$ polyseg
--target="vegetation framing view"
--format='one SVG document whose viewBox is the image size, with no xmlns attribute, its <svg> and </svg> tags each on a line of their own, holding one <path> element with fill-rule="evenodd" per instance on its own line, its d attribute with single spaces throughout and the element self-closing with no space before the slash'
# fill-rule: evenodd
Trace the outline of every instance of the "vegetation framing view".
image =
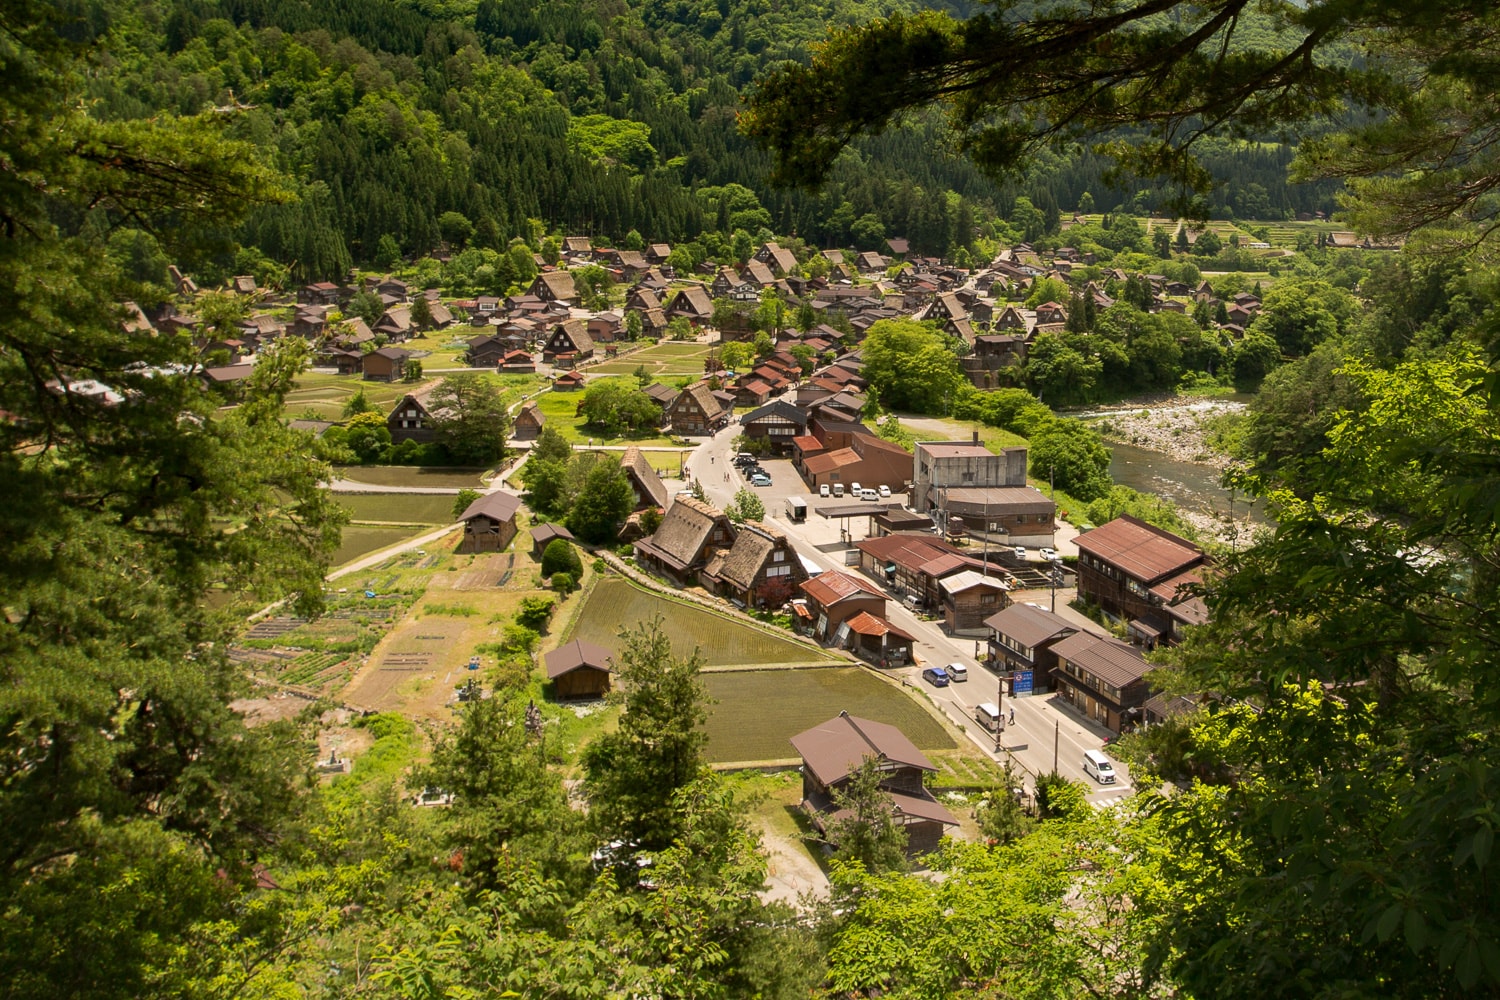
<svg viewBox="0 0 1500 1000">
<path fill-rule="evenodd" d="M 1500 6 L 1474 0 L 0 0 L 0 846 L 0 998 L 973 998 L 1440 998 L 1500 995 L 1500 400 Z"/>
</svg>

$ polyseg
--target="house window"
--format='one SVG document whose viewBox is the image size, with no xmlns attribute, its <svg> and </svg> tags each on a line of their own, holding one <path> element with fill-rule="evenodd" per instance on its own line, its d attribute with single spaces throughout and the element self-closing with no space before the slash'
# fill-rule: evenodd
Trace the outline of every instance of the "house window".
<svg viewBox="0 0 1500 1000">
<path fill-rule="evenodd" d="M 980 599 L 980 604 L 983 606 L 992 605 L 995 603 L 996 595 L 987 593 L 985 594 L 981 594 Z"/>
<path fill-rule="evenodd" d="M 773 562 L 781 562 L 785 561 L 785 551 L 778 550 L 773 553 Z"/>
<path fill-rule="evenodd" d="M 790 575 L 791 571 L 791 566 L 773 566 L 767 568 L 766 575 L 767 578 L 772 578 Z"/>
</svg>

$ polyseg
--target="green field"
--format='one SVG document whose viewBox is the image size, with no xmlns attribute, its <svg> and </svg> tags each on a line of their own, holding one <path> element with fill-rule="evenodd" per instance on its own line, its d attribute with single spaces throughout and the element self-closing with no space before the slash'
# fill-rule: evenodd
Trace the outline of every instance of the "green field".
<svg viewBox="0 0 1500 1000">
<path fill-rule="evenodd" d="M 684 656 L 701 647 L 706 666 L 731 666 L 782 663 L 808 664 L 826 662 L 830 659 L 819 650 L 707 610 L 668 599 L 616 576 L 600 580 L 578 612 L 569 639 L 581 639 L 614 651 L 620 646 L 619 630 L 660 614 L 675 654 Z"/>
<path fill-rule="evenodd" d="M 622 445 L 635 444 L 659 447 L 672 445 L 674 441 L 653 428 L 630 437 L 607 438 L 600 436 L 597 429 L 586 427 L 583 418 L 577 414 L 577 408 L 583 397 L 583 392 L 544 392 L 534 398 L 547 425 L 554 428 L 567 440 L 574 443 L 583 442 L 598 445 Z M 634 387 L 635 380 L 626 380 Z"/>
<path fill-rule="evenodd" d="M 378 411 L 389 412 L 397 400 L 409 392 L 431 383 L 441 376 L 432 374 L 418 383 L 365 381 L 361 376 L 306 372 L 296 380 L 296 386 L 287 394 L 284 412 L 293 419 L 316 414 L 317 419 L 341 421 L 344 404 L 361 389 Z M 485 375 L 501 387 L 505 401 L 509 404 L 541 386 L 545 381 L 542 376 L 525 374 L 501 374 L 492 370 L 472 369 Z M 422 361 L 425 367 L 448 367 L 429 358 Z"/>
<path fill-rule="evenodd" d="M 923 751 L 952 749 L 957 745 L 931 713 L 909 694 L 857 667 L 793 670 L 731 671 L 704 674 L 705 687 L 715 704 L 710 705 L 706 729 L 709 735 L 708 758 L 715 762 L 776 760 L 796 756 L 788 738 L 846 711 L 852 715 L 896 726 Z"/>
<path fill-rule="evenodd" d="M 666 342 L 632 352 L 615 360 L 589 367 L 588 372 L 609 375 L 630 375 L 642 366 L 657 380 L 670 383 L 685 376 L 700 376 L 703 372 L 703 362 L 718 345 L 681 342 Z"/>
<path fill-rule="evenodd" d="M 437 525 L 451 523 L 454 519 L 453 515 L 454 495 L 443 494 L 389 493 L 344 493 L 336 495 L 337 502 L 352 512 L 352 519 L 357 522 L 363 521 Z"/>
<path fill-rule="evenodd" d="M 337 567 L 383 547 L 394 544 L 419 533 L 425 529 L 417 528 L 378 527 L 351 525 L 343 528 L 341 544 L 332 557 L 330 565 Z"/>
<path fill-rule="evenodd" d="M 450 488 L 480 488 L 483 484 L 481 476 L 488 469 L 472 468 L 400 466 L 335 466 L 334 471 L 335 477 L 376 486 L 401 487 Z"/>
</svg>

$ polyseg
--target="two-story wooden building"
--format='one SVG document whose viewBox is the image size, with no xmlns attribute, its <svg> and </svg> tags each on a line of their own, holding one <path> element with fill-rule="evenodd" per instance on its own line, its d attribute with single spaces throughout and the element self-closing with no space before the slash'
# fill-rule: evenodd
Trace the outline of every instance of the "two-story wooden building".
<svg viewBox="0 0 1500 1000">
<path fill-rule="evenodd" d="M 882 617 L 886 614 L 886 598 L 877 588 L 851 575 L 835 570 L 828 570 L 798 585 L 806 600 L 805 606 L 807 627 L 815 638 L 823 642 L 831 642 L 840 624 L 861 613 Z"/>
<path fill-rule="evenodd" d="M 797 585 L 807 580 L 807 571 L 785 535 L 759 522 L 747 521 L 740 525 L 732 547 L 709 560 L 699 576 L 706 588 L 744 607 L 754 609 L 779 608 L 795 595 Z"/>
<path fill-rule="evenodd" d="M 984 624 L 990 629 L 988 656 L 990 663 L 1002 673 L 1030 672 L 1034 691 L 1050 691 L 1056 660 L 1051 646 L 1079 631 L 1078 627 L 1052 613 L 1028 604 L 1011 604 L 985 620 Z"/>
<path fill-rule="evenodd" d="M 495 552 L 502 551 L 509 546 L 517 532 L 516 515 L 521 505 L 520 498 L 502 491 L 497 491 L 480 496 L 464 511 L 459 520 L 464 523 L 464 536 L 459 550 L 464 553 Z"/>
<path fill-rule="evenodd" d="M 1184 627 L 1207 621 L 1207 610 L 1201 598 L 1192 593 L 1192 586 L 1201 582 L 1208 563 L 1204 551 L 1188 540 L 1129 515 L 1123 515 L 1078 537 L 1078 596 L 1097 603 L 1103 610 L 1126 620 L 1132 640 L 1150 648 L 1161 642 L 1179 642 Z"/>
<path fill-rule="evenodd" d="M 1135 647 L 1110 637 L 1078 632 L 1055 643 L 1050 649 L 1056 658 L 1052 681 L 1057 692 L 1088 718 L 1115 732 L 1139 722 L 1142 708 L 1151 695 L 1145 676 L 1152 668 Z"/>
<path fill-rule="evenodd" d="M 792 737 L 790 742 L 803 761 L 803 788 L 802 805 L 818 828 L 826 836 L 837 821 L 847 815 L 834 798 L 868 758 L 874 760 L 882 773 L 881 788 L 889 799 L 893 813 L 907 834 L 909 855 L 919 855 L 936 850 L 946 829 L 959 823 L 926 789 L 923 776 L 937 769 L 897 727 L 841 713 L 836 717 Z"/>
<path fill-rule="evenodd" d="M 700 382 L 682 390 L 667 409 L 666 416 L 673 432 L 682 436 L 692 435 L 699 436 L 711 435 L 727 423 L 729 414 L 715 397 L 707 384 Z"/>
</svg>

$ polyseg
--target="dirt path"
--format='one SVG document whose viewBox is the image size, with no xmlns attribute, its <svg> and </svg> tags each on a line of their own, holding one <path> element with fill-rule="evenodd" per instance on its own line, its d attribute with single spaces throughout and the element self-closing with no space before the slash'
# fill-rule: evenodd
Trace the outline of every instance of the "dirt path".
<svg viewBox="0 0 1500 1000">
<path fill-rule="evenodd" d="M 793 906 L 799 906 L 802 895 L 810 893 L 814 899 L 827 899 L 830 887 L 826 874 L 808 854 L 803 844 L 775 831 L 769 823 L 763 822 L 761 827 L 763 848 L 768 857 L 767 876 L 767 888 L 761 892 L 761 899 L 766 902 L 781 901 Z"/>
</svg>

